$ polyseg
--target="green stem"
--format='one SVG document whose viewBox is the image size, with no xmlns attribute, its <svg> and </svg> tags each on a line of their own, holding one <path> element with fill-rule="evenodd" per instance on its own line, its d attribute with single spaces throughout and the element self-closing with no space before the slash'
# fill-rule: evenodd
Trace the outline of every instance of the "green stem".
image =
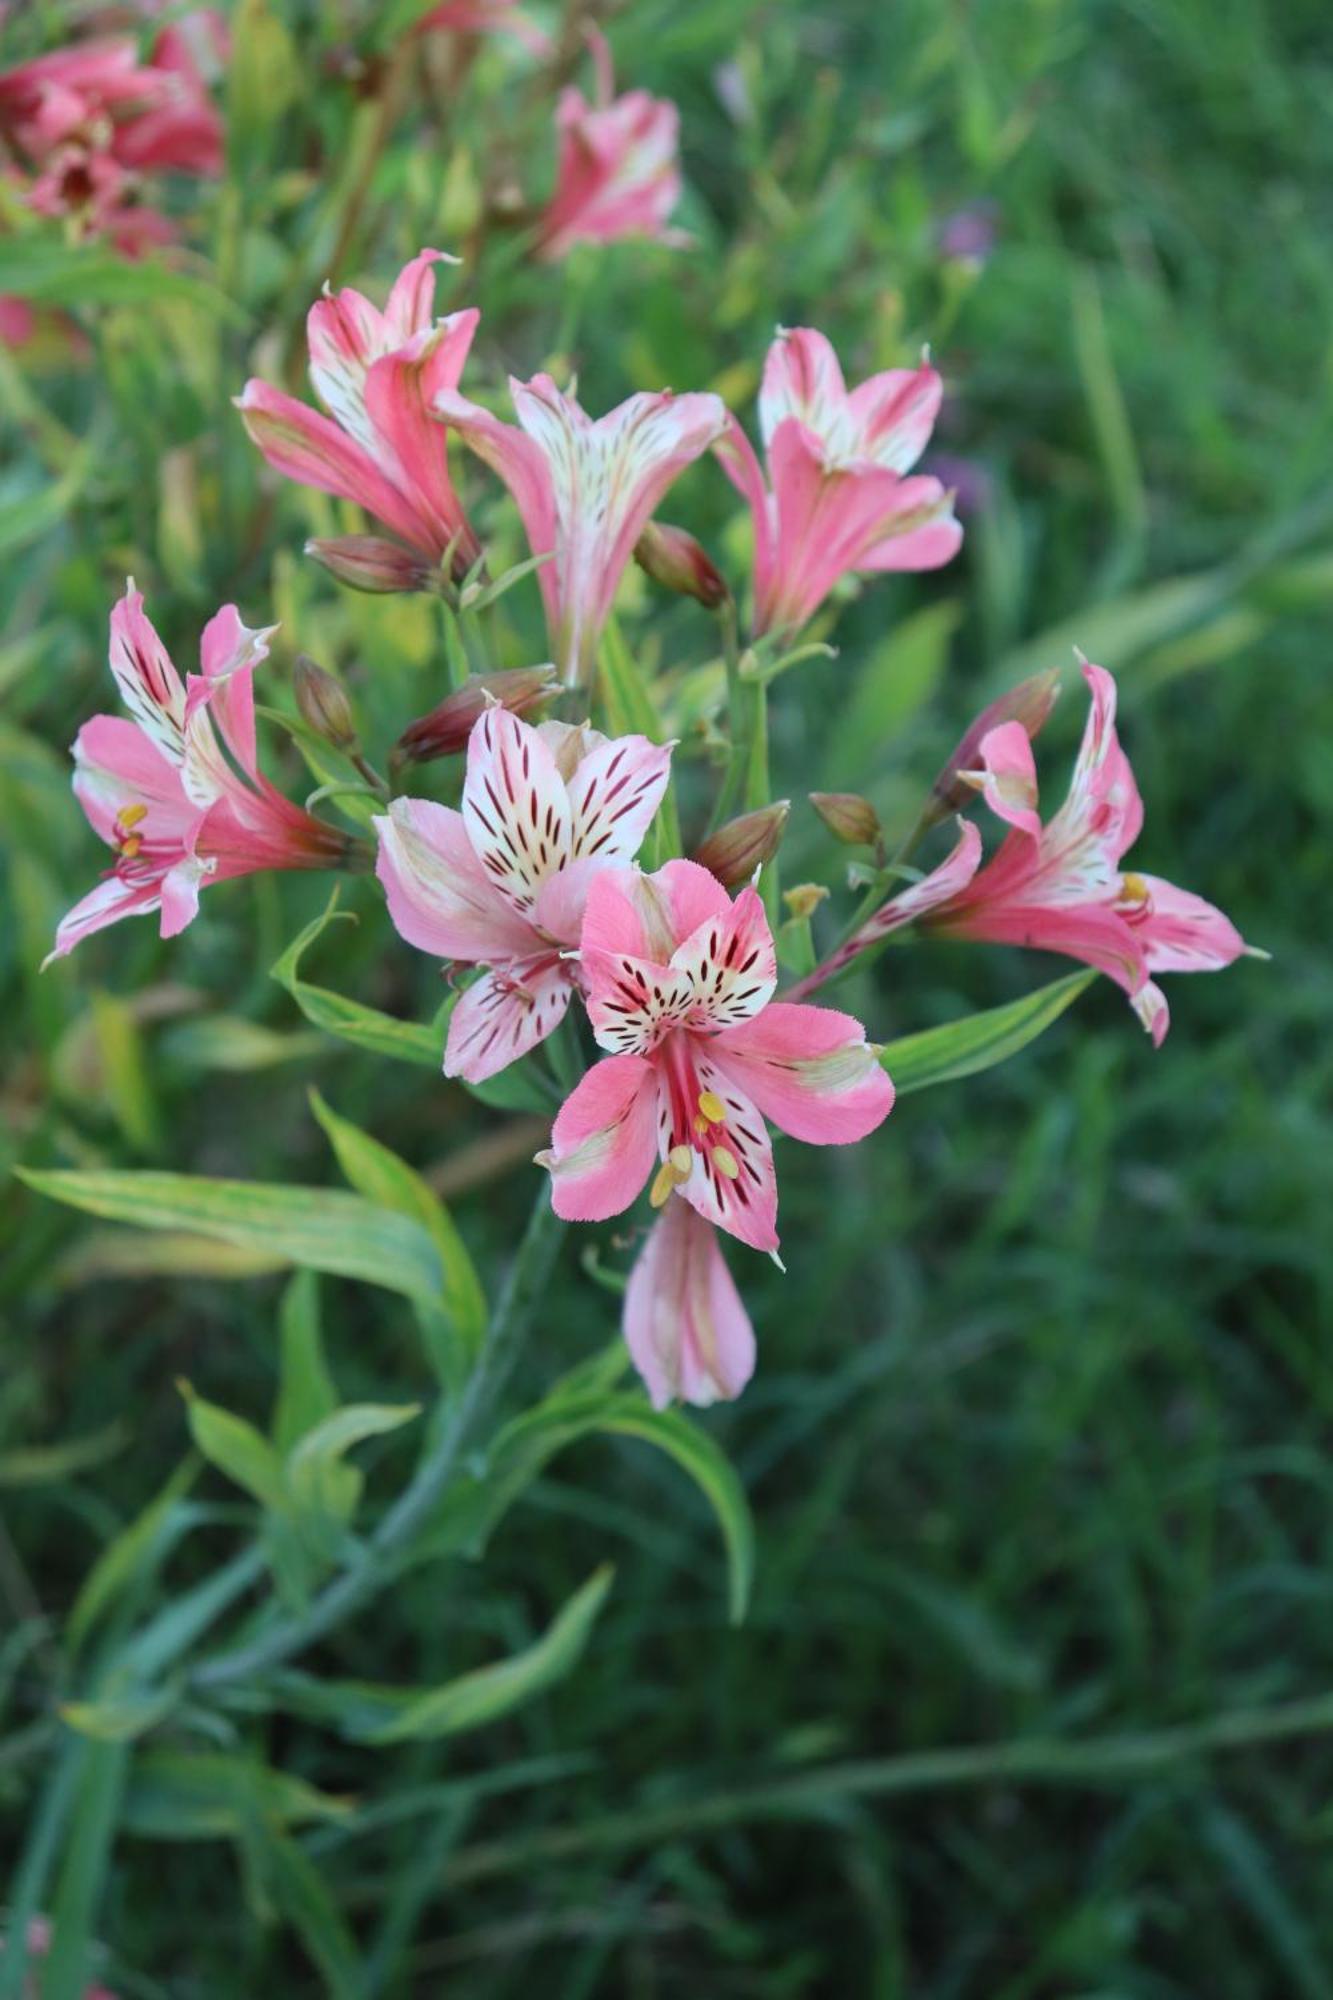
<svg viewBox="0 0 1333 2000">
<path fill-rule="evenodd" d="M 450 1484 L 464 1451 L 473 1443 L 478 1428 L 492 1410 L 516 1362 L 533 1313 L 542 1295 L 564 1230 L 551 1208 L 549 1188 L 543 1183 L 502 1294 L 494 1310 L 481 1353 L 456 1406 L 428 1448 L 413 1479 L 344 1572 L 328 1585 L 304 1612 L 280 1622 L 244 1644 L 201 1663 L 191 1679 L 197 1690 L 213 1689 L 250 1678 L 290 1658 L 332 1630 L 392 1582 L 398 1558 L 429 1519 Z"/>
<path fill-rule="evenodd" d="M 891 1758 L 837 1764 L 703 1797 L 612 1814 L 511 1842 L 496 1842 L 463 1851 L 444 1873 L 442 1889 L 606 1849 L 639 1848 L 769 1819 L 820 1818 L 854 1800 L 994 1783 L 1085 1786 L 1124 1784 L 1216 1754 L 1333 1731 L 1333 1693 L 1267 1708 L 1233 1710 L 1194 1724 L 1079 1741 L 1034 1738 L 1007 1743 L 926 1750 Z"/>
</svg>

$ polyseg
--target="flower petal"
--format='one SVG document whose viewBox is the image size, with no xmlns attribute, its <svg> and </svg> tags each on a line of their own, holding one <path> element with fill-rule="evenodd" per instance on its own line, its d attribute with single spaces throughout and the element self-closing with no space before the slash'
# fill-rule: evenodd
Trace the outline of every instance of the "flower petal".
<svg viewBox="0 0 1333 2000">
<path fill-rule="evenodd" d="M 764 1116 L 791 1136 L 810 1144 L 845 1144 L 860 1140 L 880 1124 L 893 1108 L 894 1087 L 866 1040 L 863 1026 L 851 1016 L 829 1008 L 774 1002 L 753 1020 L 725 1030 L 711 1045 L 712 1057 L 731 1079 L 742 1086 Z"/>
<path fill-rule="evenodd" d="M 566 1221 L 600 1221 L 620 1213 L 631 1204 L 652 1172 L 656 1149 L 658 1080 L 651 1064 L 638 1055 L 606 1056 L 584 1075 L 560 1110 L 553 1127 L 551 1148 L 538 1159 L 551 1172 L 553 1208 Z"/>
<path fill-rule="evenodd" d="M 387 299 L 383 317 L 386 333 L 393 342 L 402 344 L 431 323 L 434 309 L 437 264 L 458 265 L 461 259 L 429 247 L 423 250 L 406 265 L 395 280 Z"/>
<path fill-rule="evenodd" d="M 52 950 L 43 962 L 43 967 L 66 955 L 85 938 L 127 917 L 149 913 L 160 906 L 160 882 L 157 878 L 129 881 L 113 872 L 103 878 L 92 890 L 70 909 L 58 925 Z"/>
<path fill-rule="evenodd" d="M 724 1030 L 749 1020 L 765 1008 L 776 987 L 777 971 L 774 943 L 762 901 L 754 888 L 746 887 L 721 917 L 711 917 L 693 931 L 672 955 L 671 968 L 686 979 L 690 994 L 689 1024 L 693 1029 Z"/>
<path fill-rule="evenodd" d="M 73 788 L 93 828 L 104 841 L 114 845 L 120 837 L 115 822 L 126 807 L 145 806 L 149 809 L 136 830 L 155 841 L 181 840 L 199 814 L 184 794 L 178 772 L 137 725 L 121 717 L 95 716 L 82 726 L 75 743 Z"/>
<path fill-rule="evenodd" d="M 759 399 L 760 428 L 766 446 L 770 446 L 780 424 L 793 416 L 817 435 L 838 456 L 850 454 L 854 442 L 845 381 L 837 356 L 829 340 L 817 330 L 806 328 L 780 329 L 766 357 Z"/>
<path fill-rule="evenodd" d="M 187 692 L 187 722 L 197 708 L 206 706 L 234 758 L 251 778 L 258 775 L 252 679 L 254 667 L 269 656 L 268 642 L 277 627 L 250 629 L 244 625 L 234 604 L 224 605 L 204 627 L 200 645 L 202 681 L 192 680 Z"/>
<path fill-rule="evenodd" d="M 483 713 L 470 735 L 462 808 L 468 836 L 477 859 L 496 891 L 513 909 L 529 919 L 534 914 L 538 893 L 548 878 L 562 870 L 570 859 L 571 819 L 568 796 L 551 752 L 538 731 L 498 705 Z"/>
<path fill-rule="evenodd" d="M 754 1332 L 711 1226 L 686 1202 L 672 1197 L 653 1228 L 631 1272 L 625 1298 L 623 1328 L 630 1353 L 657 1409 L 678 1398 L 698 1407 L 737 1397 L 752 1375 L 756 1358 Z"/>
<path fill-rule="evenodd" d="M 1041 836 L 1042 824 L 1037 808 L 1038 792 L 1035 763 L 1030 735 L 1020 721 L 1008 721 L 988 731 L 979 745 L 980 771 L 959 775 L 977 785 L 986 804 L 998 817 L 1036 841 Z"/>
<path fill-rule="evenodd" d="M 1197 895 L 1152 875 L 1136 875 L 1125 880 L 1147 894 L 1139 916 L 1132 907 L 1127 914 L 1143 945 L 1147 967 L 1152 972 L 1196 972 L 1223 969 L 1246 951 L 1245 941 L 1224 913 Z"/>
<path fill-rule="evenodd" d="M 951 853 L 931 874 L 890 898 L 833 954 L 788 990 L 787 999 L 799 1000 L 817 989 L 858 956 L 877 945 L 899 928 L 947 905 L 963 893 L 976 874 L 982 855 L 981 836 L 974 824 L 959 819 L 959 837 Z"/>
<path fill-rule="evenodd" d="M 571 822 L 570 858 L 574 861 L 595 857 L 607 863 L 625 863 L 634 860 L 665 792 L 670 774 L 672 746 L 657 746 L 641 735 L 633 735 L 602 742 L 580 761 L 567 785 Z"/>
<path fill-rule="evenodd" d="M 130 716 L 153 745 L 174 764 L 180 765 L 184 758 L 185 692 L 182 682 L 153 625 L 143 611 L 143 596 L 130 585 L 111 613 L 109 665 Z"/>
<path fill-rule="evenodd" d="M 378 839 L 377 873 L 384 888 L 395 929 L 409 942 L 443 960 L 486 963 L 524 957 L 541 948 L 541 939 L 496 890 L 475 857 L 461 815 L 451 808 L 416 798 L 400 798 L 374 823 Z"/>
<path fill-rule="evenodd" d="M 449 474 L 444 430 L 433 409 L 437 393 L 455 388 L 480 315 L 475 308 L 458 313 L 415 336 L 400 349 L 374 361 L 365 381 L 365 406 L 374 436 L 373 454 L 381 460 L 387 452 L 395 482 L 410 499 L 422 523 L 418 541 L 429 540 L 439 554 L 456 540 L 458 565 L 466 570 L 480 553 L 480 545 L 467 522 Z"/>
<path fill-rule="evenodd" d="M 1117 697 L 1115 678 L 1101 667 L 1085 662 L 1082 669 L 1092 695 L 1089 712 L 1066 801 L 1044 829 L 1041 845 L 1041 880 L 1032 899 L 1075 904 L 1117 894 L 1121 859 L 1142 831 L 1143 806 L 1129 762 L 1119 742 L 1115 724 Z"/>
<path fill-rule="evenodd" d="M 369 452 L 346 435 L 336 422 L 259 380 L 250 380 L 237 403 L 249 435 L 273 469 L 297 482 L 357 503 L 414 548 L 434 558 L 440 553 L 433 535 L 426 535 L 419 513 L 377 466 Z"/>
<path fill-rule="evenodd" d="M 942 399 L 942 380 L 936 371 L 927 364 L 911 370 L 891 370 L 873 376 L 850 393 L 849 408 L 857 431 L 859 450 L 877 463 L 903 474 L 917 462 L 931 436 Z"/>
<path fill-rule="evenodd" d="M 760 1251 L 776 1250 L 777 1185 L 770 1142 L 761 1113 L 747 1092 L 712 1055 L 717 1043 L 680 1035 L 672 1039 L 673 1056 L 680 1050 L 679 1090 L 663 1094 L 659 1114 L 659 1152 L 664 1160 L 672 1149 L 687 1144 L 691 1150 L 690 1175 L 677 1190 L 703 1217 Z M 715 1098 L 724 1112 L 721 1120 L 704 1120 L 705 1130 L 699 1131 L 700 1104 Z"/>
<path fill-rule="evenodd" d="M 476 1084 L 500 1072 L 539 1044 L 561 1023 L 574 991 L 567 966 L 550 953 L 512 962 L 484 974 L 457 999 L 451 1016 L 444 1060 L 444 1073 Z"/>
</svg>

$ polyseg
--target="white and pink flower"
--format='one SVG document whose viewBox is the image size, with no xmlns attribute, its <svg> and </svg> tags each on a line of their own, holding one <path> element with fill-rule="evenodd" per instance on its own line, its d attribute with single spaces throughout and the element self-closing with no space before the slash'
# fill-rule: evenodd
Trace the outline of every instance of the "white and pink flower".
<svg viewBox="0 0 1333 2000">
<path fill-rule="evenodd" d="M 952 852 L 932 874 L 888 901 L 838 952 L 801 983 L 800 991 L 812 991 L 862 952 L 914 920 L 937 932 L 978 941 L 1013 944 L 1070 956 L 1110 976 L 1124 991 L 1157 1046 L 1170 1026 L 1168 1004 L 1151 974 L 1221 970 L 1249 949 L 1233 924 L 1210 903 L 1160 878 L 1121 868 L 1123 857 L 1140 835 L 1143 803 L 1115 728 L 1116 684 L 1105 668 L 1083 663 L 1092 703 L 1066 801 L 1048 822 L 1041 817 L 1030 733 L 1019 720 L 1005 721 L 982 736 L 971 781 L 989 807 L 1012 830 L 983 868 L 980 834 L 966 823 Z"/>
<path fill-rule="evenodd" d="M 434 397 L 436 412 L 507 484 L 521 515 L 533 555 L 550 557 L 537 571 L 556 662 L 567 685 L 589 682 L 595 670 L 596 646 L 622 574 L 649 519 L 676 477 L 724 434 L 728 416 L 719 397 L 709 394 L 640 393 L 596 421 L 541 373 L 526 384 L 510 378 L 510 392 L 519 423 L 515 428 L 448 388 Z"/>
<path fill-rule="evenodd" d="M 537 254 L 547 261 L 560 260 L 579 242 L 605 243 L 633 236 L 677 245 L 690 240 L 667 224 L 680 196 L 679 115 L 676 105 L 638 89 L 616 96 L 610 51 L 604 36 L 594 29 L 587 34 L 596 72 L 596 100 L 591 105 L 575 86 L 565 88 L 555 111 L 559 144 L 555 191 L 540 220 Z"/>
<path fill-rule="evenodd" d="M 767 357 L 758 406 L 767 463 L 767 478 L 745 433 L 733 417 L 717 454 L 752 511 L 754 534 L 755 634 L 794 632 L 807 622 L 839 580 L 846 575 L 933 569 L 951 560 L 962 542 L 950 495 L 936 478 L 909 475 L 931 435 L 941 398 L 941 379 L 932 367 L 881 372 L 849 393 L 834 349 L 823 335 L 807 328 L 780 332 Z"/>
<path fill-rule="evenodd" d="M 650 1178 L 655 1206 L 677 1193 L 703 1217 L 761 1251 L 777 1248 L 777 1187 L 765 1118 L 793 1137 L 815 1144 L 850 1144 L 876 1128 L 892 1108 L 894 1089 L 856 1019 L 836 1011 L 772 1001 L 777 976 L 773 940 L 760 897 L 749 887 L 734 901 L 705 867 L 675 860 L 653 875 L 620 868 L 599 873 L 588 892 L 580 946 L 581 975 L 595 1037 L 607 1054 L 581 1080 L 558 1113 L 545 1163 L 551 1171 L 553 1206 L 566 1220 L 599 1221 L 626 1210 Z"/>
<path fill-rule="evenodd" d="M 631 1271 L 625 1297 L 623 1327 L 630 1354 L 656 1408 L 678 1399 L 700 1407 L 738 1396 L 754 1372 L 755 1334 L 718 1242 L 716 1229 L 689 1203 L 673 1194 L 667 1201 Z"/>
<path fill-rule="evenodd" d="M 578 975 L 574 959 L 590 885 L 599 871 L 635 856 L 667 786 L 671 752 L 639 735 L 609 740 L 594 730 L 549 722 L 534 728 L 499 706 L 487 710 L 471 733 L 461 812 L 429 801 L 402 797 L 375 823 L 379 841 L 378 871 L 396 928 L 407 941 L 443 960 L 488 968 L 461 996 L 452 1013 L 444 1060 L 445 1074 L 480 1083 L 534 1048 L 557 1027 L 567 1011 Z"/>
<path fill-rule="evenodd" d="M 74 745 L 74 790 L 94 830 L 115 851 L 115 862 L 98 886 L 72 909 L 60 924 L 51 958 L 65 956 L 81 939 L 123 918 L 158 911 L 162 937 L 175 936 L 194 919 L 201 889 L 209 883 L 262 870 L 336 867 L 349 852 L 347 836 L 288 802 L 262 775 L 257 764 L 252 678 L 255 665 L 266 657 L 271 630 L 251 631 L 243 625 L 234 606 L 224 606 L 207 625 L 201 639 L 201 673 L 183 683 L 131 583 L 110 616 L 110 667 L 131 719 L 99 714 L 83 726 Z"/>
<path fill-rule="evenodd" d="M 435 264 L 457 261 L 425 249 L 398 274 L 383 312 L 352 287 L 328 294 L 311 308 L 307 322 L 311 382 L 328 415 L 259 380 L 251 378 L 237 402 L 249 435 L 275 470 L 296 481 L 358 504 L 411 547 L 438 563 L 452 549 L 455 574 L 464 574 L 481 552 L 449 477 L 445 431 L 432 413 L 438 397 L 455 389 L 481 315 L 473 308 L 434 318 Z"/>
</svg>

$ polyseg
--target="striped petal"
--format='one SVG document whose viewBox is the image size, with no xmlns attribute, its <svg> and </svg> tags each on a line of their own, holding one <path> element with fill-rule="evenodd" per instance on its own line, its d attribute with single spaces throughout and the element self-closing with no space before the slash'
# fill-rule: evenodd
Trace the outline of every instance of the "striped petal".
<svg viewBox="0 0 1333 2000">
<path fill-rule="evenodd" d="M 490 883 L 511 908 L 527 918 L 532 918 L 543 883 L 563 869 L 571 857 L 571 814 L 567 791 L 549 747 L 536 730 L 501 707 L 485 711 L 469 738 L 467 773 L 463 793 L 463 817 L 471 845 Z"/>
<path fill-rule="evenodd" d="M 474 963 L 503 962 L 528 956 L 540 949 L 543 941 L 496 890 L 475 856 L 461 814 L 450 808 L 420 799 L 400 798 L 374 823 L 378 839 L 377 870 L 396 930 L 410 943 L 440 959 Z"/>
<path fill-rule="evenodd" d="M 677 1399 L 700 1407 L 736 1397 L 751 1377 L 755 1363 L 754 1331 L 724 1260 L 715 1232 L 690 1204 L 673 1198 L 668 1202 L 635 1263 L 625 1295 L 623 1328 L 631 1356 L 657 1409 Z"/>
<path fill-rule="evenodd" d="M 557 956 L 547 953 L 511 963 L 483 974 L 458 999 L 451 1014 L 444 1061 L 444 1073 L 477 1084 L 495 1075 L 540 1044 L 557 1027 L 567 1011 L 573 991 L 568 969 Z"/>
<path fill-rule="evenodd" d="M 150 742 L 172 763 L 178 766 L 184 761 L 186 705 L 184 686 L 152 623 L 143 612 L 143 596 L 129 582 L 124 596 L 111 611 L 109 665 L 128 712 Z"/>
<path fill-rule="evenodd" d="M 762 1114 L 790 1136 L 811 1144 L 848 1144 L 864 1138 L 887 1117 L 894 1103 L 894 1087 L 866 1040 L 864 1027 L 850 1015 L 829 1009 L 775 1001 L 755 1019 L 724 1031 L 709 1047 L 714 1060 L 734 1083 L 742 1086 Z"/>
</svg>

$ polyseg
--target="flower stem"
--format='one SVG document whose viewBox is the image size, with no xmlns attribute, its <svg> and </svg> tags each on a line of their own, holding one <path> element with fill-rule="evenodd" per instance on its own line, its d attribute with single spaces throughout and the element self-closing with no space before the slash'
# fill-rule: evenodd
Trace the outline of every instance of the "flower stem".
<svg viewBox="0 0 1333 2000">
<path fill-rule="evenodd" d="M 554 1214 L 544 1179 L 502 1294 L 493 1312 L 478 1361 L 453 1410 L 437 1428 L 412 1480 L 350 1563 L 303 1612 L 270 1626 L 246 1643 L 203 1661 L 190 1678 L 198 1690 L 214 1689 L 244 1680 L 284 1662 L 333 1630 L 394 1580 L 398 1557 L 407 1551 L 447 1490 L 465 1450 L 493 1408 L 515 1364 L 534 1311 L 543 1294 L 565 1227 Z"/>
</svg>

